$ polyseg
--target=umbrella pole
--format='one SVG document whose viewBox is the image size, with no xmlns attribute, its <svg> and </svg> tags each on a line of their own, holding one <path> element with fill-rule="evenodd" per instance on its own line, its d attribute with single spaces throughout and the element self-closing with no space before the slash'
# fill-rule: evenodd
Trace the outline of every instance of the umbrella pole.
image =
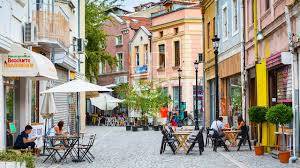
<svg viewBox="0 0 300 168">
<path fill-rule="evenodd" d="M 44 134 L 43 145 L 43 151 L 42 156 L 49 156 L 45 154 L 46 143 L 46 139 L 47 133 L 46 134 L 47 128 L 47 124 L 48 120 L 46 117 L 45 122 Z"/>
<path fill-rule="evenodd" d="M 78 147 L 77 152 L 77 158 L 72 161 L 75 162 L 82 162 L 85 161 L 81 158 L 80 157 L 80 148 L 79 150 L 80 141 L 79 143 L 80 137 L 80 102 L 79 91 L 77 94 L 77 133 L 78 139 L 77 143 Z"/>
</svg>

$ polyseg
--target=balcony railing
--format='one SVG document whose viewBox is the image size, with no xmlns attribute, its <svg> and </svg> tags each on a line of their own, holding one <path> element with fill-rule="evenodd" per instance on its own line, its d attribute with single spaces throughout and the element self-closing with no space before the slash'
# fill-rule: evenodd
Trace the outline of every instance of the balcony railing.
<svg viewBox="0 0 300 168">
<path fill-rule="evenodd" d="M 148 66 L 146 65 L 142 65 L 144 66 L 139 66 L 135 67 L 135 73 L 137 74 L 141 74 L 149 72 L 148 71 Z"/>
<path fill-rule="evenodd" d="M 60 46 L 64 48 L 68 48 L 70 45 L 70 39 L 69 22 L 61 12 L 57 12 L 39 11 L 34 11 L 32 16 L 32 20 L 35 25 L 36 25 L 37 29 L 37 42 L 52 43 L 53 43 Z"/>
</svg>

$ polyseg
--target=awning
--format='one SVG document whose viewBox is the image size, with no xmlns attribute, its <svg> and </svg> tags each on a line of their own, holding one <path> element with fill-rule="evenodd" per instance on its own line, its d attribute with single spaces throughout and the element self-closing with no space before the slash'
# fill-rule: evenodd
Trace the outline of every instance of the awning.
<svg viewBox="0 0 300 168">
<path fill-rule="evenodd" d="M 3 76 L 8 77 L 32 77 L 44 79 L 48 80 L 50 79 L 54 80 L 58 79 L 57 74 L 57 72 L 53 63 L 46 57 L 42 55 L 24 48 L 20 45 L 16 44 L 13 44 L 11 48 L 12 49 L 10 53 L 3 56 L 3 62 L 4 66 L 3 72 Z"/>
</svg>

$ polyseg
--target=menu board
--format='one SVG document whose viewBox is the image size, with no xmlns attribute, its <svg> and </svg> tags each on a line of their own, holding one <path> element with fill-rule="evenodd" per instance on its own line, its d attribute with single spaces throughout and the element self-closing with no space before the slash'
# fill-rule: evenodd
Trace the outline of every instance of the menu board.
<svg viewBox="0 0 300 168">
<path fill-rule="evenodd" d="M 292 80 L 291 67 L 289 66 L 285 66 L 285 67 L 278 70 L 277 75 L 277 101 L 283 103 L 291 102 L 292 98 Z"/>
<path fill-rule="evenodd" d="M 32 125 L 32 133 L 28 136 L 31 138 L 35 138 L 36 136 L 37 140 L 35 142 L 37 147 L 39 148 L 43 146 L 43 141 L 44 129 L 44 125 L 42 124 L 36 124 Z"/>
</svg>

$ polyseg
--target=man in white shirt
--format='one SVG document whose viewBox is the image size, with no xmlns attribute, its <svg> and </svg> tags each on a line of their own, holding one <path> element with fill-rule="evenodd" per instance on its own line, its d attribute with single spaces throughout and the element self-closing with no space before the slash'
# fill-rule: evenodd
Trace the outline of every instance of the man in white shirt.
<svg viewBox="0 0 300 168">
<path fill-rule="evenodd" d="M 224 126 L 223 122 L 223 118 L 221 117 L 219 117 L 218 120 L 214 121 L 213 122 L 211 125 L 211 129 L 213 129 L 219 133 L 219 135 L 222 135 L 223 133 Z"/>
</svg>

